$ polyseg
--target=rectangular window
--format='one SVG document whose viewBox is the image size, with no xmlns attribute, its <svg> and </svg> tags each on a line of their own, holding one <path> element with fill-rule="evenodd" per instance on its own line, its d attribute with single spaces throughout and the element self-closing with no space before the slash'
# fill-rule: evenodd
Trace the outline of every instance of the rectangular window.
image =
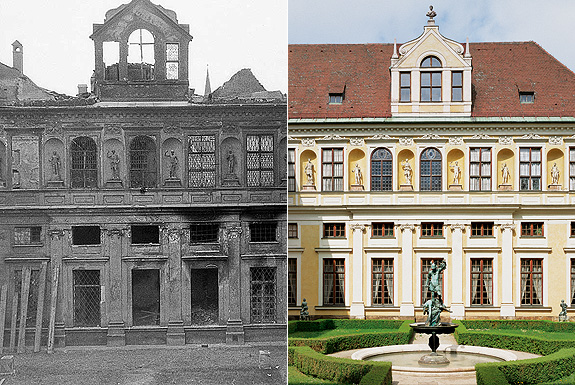
<svg viewBox="0 0 575 385">
<path fill-rule="evenodd" d="M 400 102 L 410 102 L 411 100 L 411 73 L 407 72 L 403 73 L 404 72 L 400 73 Z"/>
<path fill-rule="evenodd" d="M 575 147 L 571 147 L 569 150 L 569 165 L 570 185 L 570 190 L 575 190 Z"/>
<path fill-rule="evenodd" d="M 101 232 L 99 226 L 72 226 L 72 241 L 73 245 L 99 245 L 101 242 L 100 236 Z"/>
<path fill-rule="evenodd" d="M 534 92 L 519 92 L 519 95 L 520 103 L 524 104 L 529 103 L 534 103 Z"/>
<path fill-rule="evenodd" d="M 492 259 L 471 259 L 471 305 L 492 305 L 493 281 L 493 272 Z"/>
<path fill-rule="evenodd" d="M 296 190 L 296 178 L 295 153 L 295 149 L 288 149 L 288 160 L 287 158 L 288 164 L 288 191 L 291 192 L 295 192 Z"/>
<path fill-rule="evenodd" d="M 492 237 L 493 235 L 493 229 L 494 223 L 492 222 L 472 222 L 471 225 L 471 236 L 474 237 Z"/>
<path fill-rule="evenodd" d="M 298 227 L 297 223 L 288 223 L 288 238 L 298 238 Z"/>
<path fill-rule="evenodd" d="M 218 243 L 219 223 L 196 223 L 190 225 L 190 243 L 194 244 L 201 243 Z"/>
<path fill-rule="evenodd" d="M 101 318 L 101 310 L 100 306 L 101 302 L 100 270 L 73 270 L 73 295 L 74 317 L 74 326 L 81 327 L 99 326 Z"/>
<path fill-rule="evenodd" d="M 297 306 L 297 258 L 288 258 L 288 306 Z"/>
<path fill-rule="evenodd" d="M 372 303 L 375 305 L 393 305 L 393 258 L 386 258 L 384 259 L 372 259 Z"/>
<path fill-rule="evenodd" d="M 421 226 L 421 237 L 443 237 L 443 223 L 422 223 Z"/>
<path fill-rule="evenodd" d="M 575 306 L 575 259 L 571 259 L 571 300 L 570 302 L 571 306 Z"/>
<path fill-rule="evenodd" d="M 322 149 L 322 191 L 343 191 L 344 162 L 343 157 L 343 149 L 334 148 L 332 149 Z"/>
<path fill-rule="evenodd" d="M 216 146 L 215 135 L 194 135 L 189 137 L 188 169 L 189 171 L 189 186 L 193 188 L 199 188 L 214 187 L 216 182 L 216 158 L 215 154 L 216 150 Z"/>
<path fill-rule="evenodd" d="M 394 237 L 394 223 L 392 222 L 387 222 L 383 223 L 372 223 L 372 237 Z"/>
<path fill-rule="evenodd" d="M 540 237 L 544 236 L 543 226 L 543 222 L 522 222 L 521 225 L 521 236 L 530 237 Z"/>
<path fill-rule="evenodd" d="M 134 326 L 153 325 L 160 325 L 160 269 L 132 269 L 132 320 Z"/>
<path fill-rule="evenodd" d="M 538 191 L 541 190 L 541 148 L 520 148 L 520 190 L 534 190 Z"/>
<path fill-rule="evenodd" d="M 166 79 L 171 80 L 175 80 L 179 79 L 179 43 L 166 43 Z"/>
<path fill-rule="evenodd" d="M 131 244 L 160 244 L 159 226 L 155 225 L 131 225 Z"/>
<path fill-rule="evenodd" d="M 571 222 L 570 227 L 570 235 L 571 237 L 575 237 L 575 222 Z"/>
<path fill-rule="evenodd" d="M 272 267 L 250 267 L 251 279 L 251 323 L 277 323 L 276 316 L 277 303 L 276 292 L 276 268 Z"/>
<path fill-rule="evenodd" d="M 431 293 L 428 289 L 426 285 L 425 286 L 428 276 L 429 271 L 430 273 L 432 263 L 435 263 L 436 266 L 438 266 L 442 263 L 443 259 L 435 259 L 421 258 L 421 283 L 422 291 L 421 304 L 424 304 L 427 300 L 431 299 Z M 444 282 L 444 276 L 443 272 L 440 276 L 441 293 L 443 294 Z"/>
<path fill-rule="evenodd" d="M 14 245 L 36 245 L 41 244 L 41 226 L 33 226 L 31 227 L 16 227 L 14 230 Z"/>
<path fill-rule="evenodd" d="M 470 190 L 475 191 L 491 191 L 491 148 L 470 148 L 470 168 L 469 172 L 470 176 Z"/>
<path fill-rule="evenodd" d="M 344 297 L 345 277 L 345 259 L 323 259 L 323 305 L 339 305 L 343 306 L 345 303 Z"/>
<path fill-rule="evenodd" d="M 219 295 L 218 272 L 218 268 L 206 268 L 202 269 L 190 269 L 191 291 L 191 321 L 192 325 L 214 325 L 219 323 Z"/>
<path fill-rule="evenodd" d="M 543 275 L 542 266 L 542 259 L 521 259 L 521 305 L 542 305 L 543 294 L 542 292 L 543 286 L 542 279 Z"/>
<path fill-rule="evenodd" d="M 325 223 L 323 229 L 323 237 L 326 238 L 345 238 L 345 223 Z"/>
<path fill-rule="evenodd" d="M 454 71 L 453 73 L 452 71 L 452 101 L 456 102 L 460 102 L 464 99 L 462 98 L 463 88 L 463 72 L 458 71 Z"/>
<path fill-rule="evenodd" d="M 247 135 L 247 183 L 249 187 L 274 186 L 274 140 L 272 135 Z"/>
<path fill-rule="evenodd" d="M 441 95 L 442 83 L 442 72 L 421 72 L 421 102 L 440 102 L 442 99 Z"/>
<path fill-rule="evenodd" d="M 277 239 L 276 233 L 277 223 L 273 222 L 267 222 L 262 223 L 252 223 L 249 225 L 250 231 L 250 242 L 275 242 Z"/>
<path fill-rule="evenodd" d="M 330 93 L 329 96 L 329 104 L 341 104 L 343 101 L 344 96 L 343 93 Z"/>
</svg>

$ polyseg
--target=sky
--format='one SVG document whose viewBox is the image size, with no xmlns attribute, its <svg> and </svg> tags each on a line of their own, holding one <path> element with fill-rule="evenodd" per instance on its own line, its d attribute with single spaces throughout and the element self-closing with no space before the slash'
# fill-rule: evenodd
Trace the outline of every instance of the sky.
<svg viewBox="0 0 575 385">
<path fill-rule="evenodd" d="M 443 36 L 464 43 L 469 36 L 470 42 L 535 41 L 570 69 L 575 72 L 575 44 L 572 24 L 575 13 L 575 0 L 434 0 L 425 1 L 417 0 L 289 0 L 288 21 L 289 26 L 288 39 L 290 44 L 339 43 L 393 43 L 395 37 L 398 43 L 403 43 L 418 37 L 422 32 L 427 20 L 426 14 L 431 3 L 437 15 L 435 19 Z"/>
<path fill-rule="evenodd" d="M 229 79 L 235 72 L 248 67 L 267 90 L 280 90 L 287 93 L 287 2 L 283 0 L 151 0 L 157 4 L 176 12 L 179 24 L 189 24 L 193 39 L 190 45 L 190 88 L 195 88 L 197 94 L 203 94 L 208 65 L 212 91 Z M 93 23 L 103 23 L 107 11 L 129 2 L 129 0 L 0 0 L 0 62 L 12 67 L 12 43 L 16 40 L 22 43 L 24 56 L 24 74 L 41 87 L 70 95 L 76 95 L 78 84 L 89 84 L 94 66 L 94 44 L 90 37 Z"/>
</svg>

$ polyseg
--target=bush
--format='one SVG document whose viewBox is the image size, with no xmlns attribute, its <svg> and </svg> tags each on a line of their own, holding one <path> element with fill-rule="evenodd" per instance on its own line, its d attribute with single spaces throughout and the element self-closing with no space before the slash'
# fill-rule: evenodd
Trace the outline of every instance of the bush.
<svg viewBox="0 0 575 385">
<path fill-rule="evenodd" d="M 328 357 L 314 351 L 308 347 L 290 347 L 288 350 L 288 363 L 296 368 L 301 372 L 305 374 L 336 382 L 367 385 L 391 385 L 391 363 L 377 363 L 332 357 Z M 368 376 L 364 383 L 363 378 L 373 371 L 373 373 Z"/>
<path fill-rule="evenodd" d="M 304 332 L 315 331 L 330 330 L 338 328 L 341 329 L 399 329 L 405 321 L 397 320 L 367 320 L 345 319 L 319 319 L 321 320 L 309 321 L 290 321 L 288 328 L 288 333 L 292 333 L 297 331 Z"/>
<path fill-rule="evenodd" d="M 476 374 L 477 385 L 508 385 L 509 383 L 506 378 L 497 367 L 489 366 L 486 364 L 478 364 L 475 366 Z"/>
<path fill-rule="evenodd" d="M 575 332 L 575 323 L 571 322 L 558 322 L 543 320 L 465 320 L 460 322 L 468 329 L 487 329 L 510 330 L 536 330 L 548 332 Z"/>
</svg>

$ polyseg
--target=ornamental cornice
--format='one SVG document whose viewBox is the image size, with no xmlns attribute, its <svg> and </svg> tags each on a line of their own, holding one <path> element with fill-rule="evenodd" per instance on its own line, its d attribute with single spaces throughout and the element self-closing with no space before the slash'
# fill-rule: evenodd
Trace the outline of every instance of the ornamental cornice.
<svg viewBox="0 0 575 385">
<path fill-rule="evenodd" d="M 365 139 L 368 140 L 394 140 L 396 139 L 387 134 L 379 134 L 379 133 Z"/>
<path fill-rule="evenodd" d="M 351 146 L 360 147 L 365 145 L 365 141 L 364 138 L 355 138 L 353 137 L 349 139 L 350 143 Z"/>
<path fill-rule="evenodd" d="M 437 134 L 424 134 L 424 135 L 416 139 L 417 140 L 446 140 L 446 138 L 441 136 Z"/>
<path fill-rule="evenodd" d="M 517 142 L 519 142 L 532 141 L 530 142 L 537 141 L 541 142 L 547 140 L 546 138 L 539 135 L 539 134 L 530 133 L 528 134 L 522 135 L 521 137 L 515 138 L 516 143 Z"/>
<path fill-rule="evenodd" d="M 336 134 L 328 134 L 321 138 L 317 139 L 318 140 L 324 141 L 337 140 L 345 140 L 346 138 Z"/>
</svg>

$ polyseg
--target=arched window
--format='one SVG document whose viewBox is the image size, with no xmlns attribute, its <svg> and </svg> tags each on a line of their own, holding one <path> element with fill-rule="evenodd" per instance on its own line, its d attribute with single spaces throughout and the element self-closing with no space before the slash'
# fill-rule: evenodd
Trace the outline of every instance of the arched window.
<svg viewBox="0 0 575 385">
<path fill-rule="evenodd" d="M 441 191 L 442 187 L 442 159 L 441 154 L 436 148 L 427 148 L 421 153 L 420 170 L 420 191 Z"/>
<path fill-rule="evenodd" d="M 92 188 L 97 187 L 97 147 L 95 142 L 92 138 L 86 137 L 78 137 L 73 140 L 71 144 L 71 184 L 72 188 Z"/>
<path fill-rule="evenodd" d="M 147 30 L 143 29 L 139 29 L 132 32 L 128 39 L 128 73 L 127 71 L 128 80 L 136 81 L 141 80 L 154 80 L 154 74 L 155 57 L 154 52 L 154 36 Z"/>
<path fill-rule="evenodd" d="M 438 58 L 434 56 L 428 56 L 421 62 L 421 67 L 430 70 L 422 70 L 421 72 L 420 101 L 425 102 L 440 102 L 442 99 L 442 74 L 441 70 L 431 70 L 434 69 L 440 69 L 442 66 Z"/>
<path fill-rule="evenodd" d="M 132 140 L 130 147 L 130 186 L 133 188 L 152 187 L 156 187 L 157 183 L 157 169 L 156 146 L 153 140 L 146 136 L 138 136 Z"/>
<path fill-rule="evenodd" d="M 371 154 L 371 191 L 392 191 L 392 156 L 390 151 L 385 148 L 378 148 Z"/>
</svg>

